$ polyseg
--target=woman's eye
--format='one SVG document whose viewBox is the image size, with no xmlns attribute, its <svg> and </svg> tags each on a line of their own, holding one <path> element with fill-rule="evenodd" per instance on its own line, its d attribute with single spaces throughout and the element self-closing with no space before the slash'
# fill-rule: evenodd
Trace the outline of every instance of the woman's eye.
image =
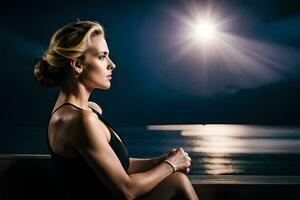
<svg viewBox="0 0 300 200">
<path fill-rule="evenodd" d="M 100 60 L 104 60 L 105 56 L 100 56 L 99 58 Z"/>
</svg>

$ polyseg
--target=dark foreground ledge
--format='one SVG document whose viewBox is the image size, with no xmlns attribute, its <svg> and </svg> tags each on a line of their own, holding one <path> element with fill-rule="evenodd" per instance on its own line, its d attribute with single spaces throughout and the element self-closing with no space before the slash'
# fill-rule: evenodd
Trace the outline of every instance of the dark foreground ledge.
<svg viewBox="0 0 300 200">
<path fill-rule="evenodd" d="M 198 195 L 200 200 L 232 200 L 273 199 L 273 200 L 286 198 L 291 199 L 297 198 L 300 190 L 300 176 L 251 176 L 217 175 L 188 175 Z M 34 154 L 0 154 L 0 200 L 25 199 L 48 199 L 61 199 L 61 193 L 55 181 L 53 172 L 51 171 L 50 164 L 49 155 L 41 154 L 42 155 Z"/>
</svg>

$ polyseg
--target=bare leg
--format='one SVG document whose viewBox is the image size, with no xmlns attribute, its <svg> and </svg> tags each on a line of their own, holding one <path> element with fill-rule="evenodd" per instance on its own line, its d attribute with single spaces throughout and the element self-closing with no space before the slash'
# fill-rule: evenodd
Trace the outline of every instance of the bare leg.
<svg viewBox="0 0 300 200">
<path fill-rule="evenodd" d="M 186 175 L 180 172 L 175 172 L 166 178 L 161 182 L 152 190 L 139 198 L 137 199 L 142 200 L 158 200 L 156 199 L 165 200 L 177 199 L 186 200 L 198 200 L 198 198 L 191 183 Z"/>
</svg>

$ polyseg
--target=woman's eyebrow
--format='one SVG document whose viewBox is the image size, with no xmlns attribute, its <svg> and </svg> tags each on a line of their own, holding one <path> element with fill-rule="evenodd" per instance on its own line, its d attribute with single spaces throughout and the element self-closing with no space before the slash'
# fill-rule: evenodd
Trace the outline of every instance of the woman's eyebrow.
<svg viewBox="0 0 300 200">
<path fill-rule="evenodd" d="M 104 51 L 100 52 L 96 52 L 97 56 L 99 54 L 103 54 L 107 55 L 108 53 L 108 51 Z"/>
<path fill-rule="evenodd" d="M 86 50 L 88 52 L 90 52 L 95 55 L 104 54 L 106 55 L 109 54 L 109 51 L 98 51 L 98 50 L 94 48 L 91 48 Z"/>
</svg>

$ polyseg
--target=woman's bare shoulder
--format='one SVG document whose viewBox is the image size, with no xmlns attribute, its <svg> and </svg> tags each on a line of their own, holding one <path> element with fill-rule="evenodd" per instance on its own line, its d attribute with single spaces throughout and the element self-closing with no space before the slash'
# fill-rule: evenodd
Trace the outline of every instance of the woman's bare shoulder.
<svg viewBox="0 0 300 200">
<path fill-rule="evenodd" d="M 110 138 L 108 130 L 105 126 L 104 124 L 100 123 L 99 122 L 98 116 L 94 113 L 90 111 L 84 110 L 83 110 L 80 112 L 75 113 L 69 123 L 72 128 L 73 134 L 70 134 L 69 142 L 73 143 L 79 143 L 83 144 L 84 139 L 85 140 L 94 140 L 91 138 L 95 138 L 94 139 L 100 135 L 105 136 L 107 142 Z M 100 133 L 102 132 L 103 134 Z"/>
<path fill-rule="evenodd" d="M 70 146 L 70 141 L 76 139 L 74 138 L 78 137 L 78 133 L 77 133 L 79 125 L 83 118 L 88 118 L 88 116 L 95 117 L 97 117 L 96 115 L 94 116 L 94 114 L 90 111 L 81 110 L 74 108 L 70 106 L 64 106 L 55 112 L 55 114 L 51 117 L 48 128 L 48 134 L 50 142 L 52 145 L 52 149 L 56 149 L 56 152 L 59 152 L 63 154 L 71 151 Z"/>
<path fill-rule="evenodd" d="M 96 103 L 92 101 L 89 101 L 88 103 L 89 107 L 93 108 L 94 109 L 101 114 L 102 114 L 102 110 L 100 106 Z"/>
</svg>

